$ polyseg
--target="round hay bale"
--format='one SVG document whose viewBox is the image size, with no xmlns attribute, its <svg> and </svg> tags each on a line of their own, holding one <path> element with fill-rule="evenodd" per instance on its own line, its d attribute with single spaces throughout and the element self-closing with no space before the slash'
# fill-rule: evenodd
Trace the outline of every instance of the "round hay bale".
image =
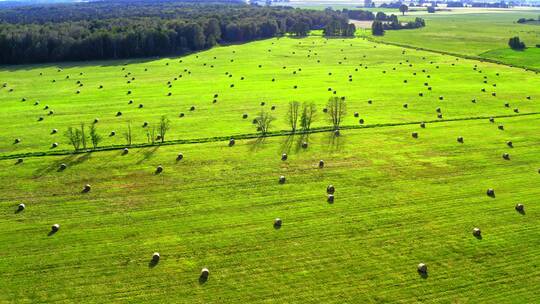
<svg viewBox="0 0 540 304">
<path fill-rule="evenodd" d="M 490 188 L 489 188 L 486 193 L 488 196 L 492 197 L 496 196 L 495 195 L 494 189 Z"/>
<path fill-rule="evenodd" d="M 440 107 L 437 107 L 436 110 L 437 113 L 441 113 L 442 111 Z"/>
<path fill-rule="evenodd" d="M 273 222 L 274 227 L 276 227 L 277 228 L 282 226 L 282 220 L 280 218 L 276 218 L 275 220 L 274 218 L 274 224 Z"/>
<path fill-rule="evenodd" d="M 438 119 L 442 119 L 443 117 L 443 116 L 440 112 L 437 116 Z"/>
<path fill-rule="evenodd" d="M 359 113 L 358 112 L 354 112 L 354 117 L 357 117 L 355 118 L 359 117 Z"/>
<path fill-rule="evenodd" d="M 494 93 L 493 91 L 492 96 L 494 96 L 495 98 L 496 94 L 495 91 Z"/>
<path fill-rule="evenodd" d="M 63 163 L 61 165 L 60 163 L 59 170 L 61 171 L 65 171 L 63 170 L 67 169 L 67 164 Z"/>
<path fill-rule="evenodd" d="M 524 212 L 524 205 L 519 203 L 517 205 L 516 203 L 515 210 L 519 212 Z"/>
<path fill-rule="evenodd" d="M 504 130 L 504 125 L 499 125 L 498 128 L 500 130 Z"/>
<path fill-rule="evenodd" d="M 406 102 L 404 105 L 403 103 L 403 108 L 407 109 L 408 108 L 408 104 Z"/>
<path fill-rule="evenodd" d="M 502 159 L 509 160 L 510 160 L 510 155 L 507 153 L 503 153 L 502 157 L 504 158 Z"/>
<path fill-rule="evenodd" d="M 248 118 L 248 114 L 246 113 L 245 112 L 242 116 L 243 119 L 247 119 Z"/>
<path fill-rule="evenodd" d="M 52 129 L 51 132 L 51 134 L 55 134 L 59 131 L 56 129 Z"/>
<path fill-rule="evenodd" d="M 340 137 L 340 130 L 335 130 L 334 132 L 334 136 L 338 137 L 339 135 Z"/>
<path fill-rule="evenodd" d="M 162 173 L 163 171 L 163 167 L 160 165 L 156 167 L 155 173 L 158 174 Z"/>
<path fill-rule="evenodd" d="M 462 136 L 459 136 L 457 139 L 458 142 L 460 143 L 464 143 L 464 140 Z"/>
<path fill-rule="evenodd" d="M 196 107 L 195 109 L 195 106 L 191 106 L 190 109 L 190 111 L 195 111 Z"/>
<path fill-rule="evenodd" d="M 284 153 L 281 155 L 281 159 L 282 161 L 286 161 L 288 157 L 286 153 Z"/>
<path fill-rule="evenodd" d="M 481 232 L 480 228 L 475 227 L 474 229 L 473 227 L 473 234 L 475 237 L 479 237 L 481 236 Z"/>
<path fill-rule="evenodd" d="M 201 279 L 205 281 L 208 279 L 209 275 L 209 270 L 207 268 L 203 268 L 201 271 L 200 278 Z"/>
<path fill-rule="evenodd" d="M 89 192 L 91 190 L 91 186 L 90 184 L 86 184 L 83 189 L 83 192 Z"/>
<path fill-rule="evenodd" d="M 333 194 L 329 194 L 327 197 L 327 202 L 329 203 L 333 203 L 334 201 L 334 196 Z"/>
<path fill-rule="evenodd" d="M 160 254 L 158 252 L 154 252 L 152 256 L 152 261 L 155 263 L 159 261 L 160 259 Z"/>
<path fill-rule="evenodd" d="M 115 131 L 111 131 L 110 134 L 111 137 L 116 135 L 116 132 Z"/>
<path fill-rule="evenodd" d="M 325 162 L 322 160 L 320 160 L 318 164 L 319 168 L 324 168 Z"/>
<path fill-rule="evenodd" d="M 513 148 L 513 142 L 511 141 L 507 141 L 506 143 L 508 147 Z"/>
<path fill-rule="evenodd" d="M 531 96 L 527 96 L 526 99 L 530 100 L 531 98 Z"/>
<path fill-rule="evenodd" d="M 327 114 L 328 110 L 327 108 L 323 108 L 323 110 L 322 110 L 325 114 L 326 112 Z"/>
<path fill-rule="evenodd" d="M 279 182 L 280 184 L 284 184 L 286 181 L 285 175 L 284 177 L 283 175 L 279 177 Z"/>
<path fill-rule="evenodd" d="M 17 138 L 14 140 L 14 144 L 17 144 L 21 142 L 21 139 Z"/>
<path fill-rule="evenodd" d="M 443 96 L 439 96 L 439 100 L 443 100 L 445 98 Z"/>
<path fill-rule="evenodd" d="M 52 232 L 56 232 L 60 229 L 60 225 L 59 224 L 55 224 L 51 226 L 51 230 Z"/>
<path fill-rule="evenodd" d="M 129 149 L 127 147 L 123 149 L 123 154 L 125 155 L 129 153 Z"/>
<path fill-rule="evenodd" d="M 145 106 L 143 104 L 139 104 L 138 108 L 143 108 Z"/>
<path fill-rule="evenodd" d="M 507 109 L 508 107 L 509 109 L 510 105 L 509 103 L 505 103 L 504 105 Z"/>
<path fill-rule="evenodd" d="M 419 136 L 417 132 L 412 132 L 412 137 L 414 138 L 418 138 L 418 136 Z"/>
<path fill-rule="evenodd" d="M 128 103 L 129 104 L 133 104 L 134 101 L 133 100 L 129 100 Z"/>
<path fill-rule="evenodd" d="M 308 143 L 304 141 L 303 143 L 302 141 L 301 147 L 305 149 L 308 148 Z"/>
<path fill-rule="evenodd" d="M 496 120 L 492 117 L 490 117 L 489 120 L 491 123 L 494 123 L 495 121 Z"/>
<path fill-rule="evenodd" d="M 426 274 L 427 272 L 427 265 L 424 263 L 419 263 L 417 267 L 417 271 L 422 274 Z"/>
<path fill-rule="evenodd" d="M 122 116 L 122 112 L 120 111 L 119 110 L 116 114 L 117 117 Z"/>
<path fill-rule="evenodd" d="M 364 124 L 364 119 L 359 119 L 359 124 Z"/>
<path fill-rule="evenodd" d="M 23 211 L 26 207 L 24 203 L 20 203 L 22 204 L 19 204 L 17 210 L 18 212 Z"/>
<path fill-rule="evenodd" d="M 43 121 L 44 119 L 44 118 L 40 116 L 38 119 L 38 121 Z"/>
<path fill-rule="evenodd" d="M 261 106 L 265 106 L 265 102 L 261 102 L 260 104 Z"/>
<path fill-rule="evenodd" d="M 231 138 L 229 141 L 229 147 L 231 147 L 235 145 L 235 139 Z"/>
<path fill-rule="evenodd" d="M 423 93 L 421 91 L 419 94 L 420 97 L 423 97 Z"/>
<path fill-rule="evenodd" d="M 420 125 L 421 128 L 425 128 L 426 126 L 425 122 L 421 122 Z"/>
<path fill-rule="evenodd" d="M 55 142 L 55 143 L 52 144 L 52 148 L 57 148 L 59 144 Z"/>
<path fill-rule="evenodd" d="M 182 160 L 184 156 L 183 155 L 182 153 L 178 153 L 176 160 L 178 161 Z"/>
<path fill-rule="evenodd" d="M 48 115 L 53 115 L 54 113 L 54 111 L 50 110 L 48 113 Z"/>
<path fill-rule="evenodd" d="M 180 113 L 179 116 L 181 118 L 185 116 L 185 114 L 184 113 Z"/>
<path fill-rule="evenodd" d="M 23 158 L 18 158 L 16 163 L 19 164 L 23 163 L 24 159 L 23 161 Z"/>
<path fill-rule="evenodd" d="M 271 108 L 272 111 L 276 109 L 276 107 L 274 104 Z"/>
<path fill-rule="evenodd" d="M 520 109 L 516 108 L 513 110 L 515 113 L 519 113 L 519 110 Z"/>
<path fill-rule="evenodd" d="M 145 123 L 144 121 L 142 127 L 144 128 L 148 126 L 148 122 L 145 121 Z"/>
<path fill-rule="evenodd" d="M 335 192 L 335 187 L 332 185 L 328 185 L 326 190 L 327 194 L 334 194 Z"/>
</svg>

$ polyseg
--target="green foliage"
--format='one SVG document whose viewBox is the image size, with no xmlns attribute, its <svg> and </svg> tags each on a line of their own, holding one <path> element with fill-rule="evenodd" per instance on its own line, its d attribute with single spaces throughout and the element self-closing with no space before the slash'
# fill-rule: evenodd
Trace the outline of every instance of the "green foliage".
<svg viewBox="0 0 540 304">
<path fill-rule="evenodd" d="M 161 116 L 159 124 L 159 131 L 161 142 L 162 144 L 165 140 L 165 137 L 167 133 L 170 128 L 170 120 L 164 115 L 162 116 Z"/>
<path fill-rule="evenodd" d="M 524 42 L 520 41 L 520 38 L 516 36 L 509 39 L 508 43 L 509 47 L 515 50 L 522 50 L 526 47 Z"/>
<path fill-rule="evenodd" d="M 375 36 L 383 36 L 385 31 L 383 25 L 384 24 L 380 21 L 374 21 L 372 24 L 372 34 Z"/>
<path fill-rule="evenodd" d="M 327 109 L 328 120 L 330 121 L 334 129 L 338 130 L 347 112 L 347 105 L 345 101 L 345 97 L 341 97 L 333 96 L 328 101 L 326 109 Z"/>
<path fill-rule="evenodd" d="M 255 119 L 255 125 L 257 129 L 258 132 L 263 136 L 267 134 L 271 126 L 271 124 L 275 119 L 271 114 L 263 110 L 262 109 L 260 113 L 259 114 Z"/>
<path fill-rule="evenodd" d="M 102 136 L 97 133 L 97 130 L 96 123 L 92 123 L 90 126 L 89 133 L 90 138 L 94 149 L 96 149 L 101 141 L 102 140 Z"/>
<path fill-rule="evenodd" d="M 314 121 L 315 121 L 316 117 L 316 104 L 312 102 L 304 102 L 302 105 L 302 111 L 300 119 L 300 123 L 301 129 L 305 132 L 311 130 L 311 126 Z"/>
</svg>

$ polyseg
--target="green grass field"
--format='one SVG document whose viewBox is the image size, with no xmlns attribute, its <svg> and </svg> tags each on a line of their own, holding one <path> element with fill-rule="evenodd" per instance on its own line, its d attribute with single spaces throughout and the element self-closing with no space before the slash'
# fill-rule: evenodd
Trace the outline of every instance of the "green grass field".
<svg viewBox="0 0 540 304">
<path fill-rule="evenodd" d="M 359 38 L 342 40 L 313 37 L 302 39 L 281 38 L 219 48 L 184 57 L 141 61 L 115 61 L 51 65 L 6 67 L 0 69 L 0 81 L 8 84 L 0 90 L 0 207 L 0 302 L 264 303 L 534 303 L 540 292 L 540 221 L 538 205 L 540 194 L 540 81 L 535 73 L 516 68 L 375 43 Z M 305 135 L 285 135 L 287 104 L 292 100 L 316 102 L 319 110 L 316 129 L 329 126 L 321 110 L 335 89 L 337 96 L 345 96 L 349 108 L 340 137 L 324 131 Z M 277 118 L 271 130 L 275 136 L 240 140 L 231 148 L 226 140 L 131 148 L 128 154 L 121 153 L 126 141 L 121 137 L 129 121 L 134 128 L 134 143 L 147 143 L 143 122 L 155 123 L 166 113 L 173 124 L 166 140 L 239 137 L 257 132 L 251 121 L 263 107 Z M 102 145 L 119 149 L 73 154 L 63 134 L 66 128 L 95 120 L 105 139 Z M 336 186 L 335 203 L 327 203 L 326 186 Z M 429 265 L 426 278 L 416 271 L 420 261 Z M 19 164 L 16 159 L 27 153 L 64 154 L 27 157 Z M 207 282 L 198 281 L 203 266 L 211 271 Z M 153 252 L 162 254 L 158 265 L 150 263 Z M 518 202 L 526 206 L 523 215 L 513 209 Z M 472 236 L 474 227 L 482 228 L 482 239 Z M 280 230 L 273 227 L 275 217 L 284 220 Z M 50 227 L 57 222 L 61 229 L 50 235 Z M 485 195 L 488 188 L 495 189 L 495 198 Z M 16 213 L 18 203 L 26 204 L 26 210 Z M 80 192 L 87 183 L 93 187 L 89 193 Z M 354 112 L 366 121 L 361 128 Z M 287 178 L 285 184 L 277 183 L 281 174 Z M 154 172 L 160 164 L 164 170 L 160 175 Z M 289 154 L 286 161 L 280 160 L 282 152 Z M 319 159 L 325 161 L 324 169 L 318 168 Z M 424 129 L 418 123 L 428 121 Z"/>
<path fill-rule="evenodd" d="M 433 50 L 497 60 L 509 64 L 540 69 L 540 53 L 535 46 L 540 43 L 540 28 L 533 24 L 519 24 L 515 22 L 520 18 L 537 18 L 540 14 L 540 10 L 526 10 L 490 11 L 482 12 L 478 10 L 466 14 L 467 10 L 461 10 L 431 14 L 415 12 L 405 16 L 404 20 L 412 18 L 419 15 L 426 20 L 426 27 L 421 29 L 413 30 L 387 31 L 384 37 L 376 39 L 384 41 L 408 45 Z M 508 39 L 515 36 L 520 37 L 529 48 L 525 52 L 513 51 L 508 46 Z"/>
</svg>

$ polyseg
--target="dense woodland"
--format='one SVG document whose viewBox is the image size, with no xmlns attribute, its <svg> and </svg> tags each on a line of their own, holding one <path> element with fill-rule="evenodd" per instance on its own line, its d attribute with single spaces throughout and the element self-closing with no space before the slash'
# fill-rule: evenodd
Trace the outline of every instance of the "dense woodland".
<svg viewBox="0 0 540 304">
<path fill-rule="evenodd" d="M 234 0 L 229 0 L 225 3 L 195 3 L 172 1 L 150 2 L 100 2 L 13 8 L 0 11 L 0 64 L 13 64 L 68 61 L 112 59 L 172 55 L 177 55 L 208 48 L 220 43 L 236 43 L 288 34 L 304 37 L 312 29 L 323 29 L 326 36 L 354 36 L 354 26 L 348 25 L 348 15 L 339 11 L 326 10 L 322 11 L 296 9 L 280 7 L 262 7 L 239 4 Z"/>
</svg>

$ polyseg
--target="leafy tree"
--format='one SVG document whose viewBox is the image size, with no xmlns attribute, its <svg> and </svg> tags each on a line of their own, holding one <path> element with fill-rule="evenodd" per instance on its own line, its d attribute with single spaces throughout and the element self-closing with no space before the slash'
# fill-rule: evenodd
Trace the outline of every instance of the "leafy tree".
<svg viewBox="0 0 540 304">
<path fill-rule="evenodd" d="M 65 134 L 64 134 L 74 148 L 75 151 L 78 151 L 80 148 L 82 140 L 82 134 L 80 130 L 72 127 L 69 127 Z"/>
<path fill-rule="evenodd" d="M 126 132 L 124 132 L 124 137 L 128 146 L 131 146 L 132 144 L 132 133 L 131 122 L 128 122 Z"/>
<path fill-rule="evenodd" d="M 408 6 L 404 4 L 401 4 L 399 7 L 399 11 L 403 14 L 401 15 L 405 15 L 405 12 L 409 11 L 408 10 Z"/>
<path fill-rule="evenodd" d="M 316 107 L 315 103 L 310 103 L 304 102 L 302 106 L 302 112 L 300 120 L 300 124 L 302 129 L 302 131 L 306 132 L 310 130 L 312 122 L 314 121 L 316 113 Z"/>
<path fill-rule="evenodd" d="M 295 132 L 297 128 L 297 123 L 299 118 L 300 112 L 299 114 L 300 103 L 296 101 L 291 101 L 289 104 L 287 115 L 287 122 L 291 128 L 291 132 Z"/>
<path fill-rule="evenodd" d="M 159 129 L 161 141 L 162 144 L 165 140 L 165 136 L 167 132 L 170 128 L 170 120 L 165 116 L 161 116 L 160 122 L 159 125 Z"/>
<path fill-rule="evenodd" d="M 524 42 L 520 41 L 520 38 L 516 36 L 517 37 L 514 37 L 510 38 L 508 44 L 510 47 L 511 48 L 515 50 L 522 50 L 526 47 Z"/>
<path fill-rule="evenodd" d="M 338 130 L 341 123 L 346 114 L 346 110 L 347 106 L 344 97 L 333 96 L 329 100 L 327 104 L 327 112 L 330 123 L 331 122 L 334 129 Z"/>
<path fill-rule="evenodd" d="M 428 7 L 427 8 L 427 12 L 430 13 L 435 13 L 436 10 L 434 6 L 430 6 Z"/>
<path fill-rule="evenodd" d="M 372 24 L 372 34 L 375 36 L 383 36 L 385 31 L 383 25 L 384 24 L 380 21 L 374 21 Z"/>
<path fill-rule="evenodd" d="M 92 123 L 90 126 L 89 133 L 90 138 L 94 149 L 96 149 L 101 141 L 102 140 L 102 136 L 97 133 L 96 123 Z"/>
<path fill-rule="evenodd" d="M 269 130 L 271 123 L 276 119 L 268 113 L 263 110 L 260 113 L 255 119 L 256 121 L 256 126 L 258 131 L 262 136 L 266 135 Z"/>
</svg>

